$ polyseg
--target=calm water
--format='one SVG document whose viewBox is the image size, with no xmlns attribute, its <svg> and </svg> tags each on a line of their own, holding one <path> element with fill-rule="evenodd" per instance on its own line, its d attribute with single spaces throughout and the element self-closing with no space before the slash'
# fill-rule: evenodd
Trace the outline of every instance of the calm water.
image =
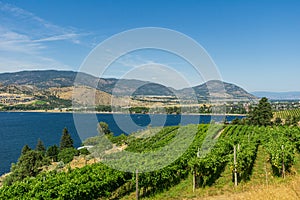
<svg viewBox="0 0 300 200">
<path fill-rule="evenodd" d="M 80 114 L 79 116 L 82 122 L 85 134 L 80 133 L 80 137 L 78 134 L 75 127 L 72 113 L 39 113 L 17 112 L 0 112 L 0 161 L 0 175 L 4 173 L 9 172 L 11 163 L 16 162 L 20 154 L 22 147 L 27 143 L 31 148 L 35 148 L 38 138 L 42 140 L 46 146 L 54 145 L 55 144 L 59 145 L 60 138 L 64 127 L 67 127 L 74 141 L 74 145 L 77 147 L 81 145 L 81 139 L 97 134 L 96 125 L 92 119 L 96 115 L 90 114 Z M 167 115 L 167 117 L 163 115 L 151 115 L 135 114 L 130 116 L 122 114 L 113 115 L 111 114 L 97 114 L 97 120 L 106 122 L 109 126 L 112 132 L 116 135 L 133 132 L 145 128 L 150 125 L 153 126 L 164 126 L 194 123 L 209 123 L 212 117 L 208 116 L 186 115 Z M 212 118 L 216 121 L 222 121 L 224 117 L 219 116 Z M 128 118 L 132 119 L 136 125 L 128 124 Z M 236 117 L 234 116 L 226 116 L 227 120 L 230 121 Z M 115 118 L 120 126 L 116 125 Z"/>
</svg>

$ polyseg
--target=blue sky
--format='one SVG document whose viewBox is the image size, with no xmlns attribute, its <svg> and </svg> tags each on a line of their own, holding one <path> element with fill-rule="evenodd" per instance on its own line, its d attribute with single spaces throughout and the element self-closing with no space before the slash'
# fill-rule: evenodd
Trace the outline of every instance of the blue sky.
<svg viewBox="0 0 300 200">
<path fill-rule="evenodd" d="M 0 1 L 0 72 L 16 71 L 34 69 L 59 69 L 78 70 L 84 59 L 96 45 L 115 34 L 129 29 L 144 27 L 160 27 L 172 29 L 181 32 L 194 39 L 205 48 L 215 62 L 224 81 L 234 83 L 250 91 L 300 91 L 300 1 L 284 0 L 280 1 L 272 0 L 249 1 L 227 0 L 219 1 L 209 0 L 205 1 L 197 0 L 178 1 L 156 0 L 140 1 L 128 0 L 94 1 L 48 0 L 38 1 L 34 0 Z M 114 64 L 116 68 L 105 76 L 120 76 L 125 67 L 153 63 L 166 64 L 186 73 L 193 85 L 201 84 L 202 80 L 192 74 L 184 61 L 163 53 L 147 51 L 126 56 Z M 170 86 L 179 87 L 178 82 L 170 80 Z"/>
</svg>

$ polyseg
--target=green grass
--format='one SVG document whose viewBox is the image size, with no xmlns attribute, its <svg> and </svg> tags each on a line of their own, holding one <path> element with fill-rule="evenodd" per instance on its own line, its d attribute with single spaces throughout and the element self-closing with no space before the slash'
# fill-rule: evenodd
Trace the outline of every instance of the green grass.
<svg viewBox="0 0 300 200">
<path fill-rule="evenodd" d="M 266 184 L 266 170 L 267 172 L 267 179 L 269 183 L 270 179 L 271 177 L 272 179 L 271 170 L 271 166 L 269 162 L 268 161 L 269 156 L 265 149 L 260 145 L 258 148 L 256 161 L 255 162 L 253 168 L 250 184 L 256 185 L 259 184 Z"/>
</svg>

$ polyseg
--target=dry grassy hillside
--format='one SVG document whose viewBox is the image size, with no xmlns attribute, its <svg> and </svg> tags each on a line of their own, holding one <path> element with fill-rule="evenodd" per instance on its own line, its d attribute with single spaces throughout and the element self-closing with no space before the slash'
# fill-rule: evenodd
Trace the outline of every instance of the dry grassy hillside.
<svg viewBox="0 0 300 200">
<path fill-rule="evenodd" d="M 74 87 L 65 87 L 59 88 L 55 87 L 49 89 L 51 93 L 58 97 L 62 99 L 70 100 L 74 99 L 78 104 L 83 105 L 110 105 L 111 103 L 111 95 L 105 92 L 98 90 L 96 90 L 90 87 L 84 86 L 80 86 Z M 95 100 L 91 97 L 95 96 Z"/>
<path fill-rule="evenodd" d="M 230 193 L 222 195 L 203 198 L 196 198 L 192 200 L 196 200 L 200 199 L 211 200 L 221 200 L 225 199 L 236 200 L 295 200 L 300 199 L 300 177 L 298 177 L 293 180 L 287 183 L 284 183 L 267 186 L 265 185 L 260 185 L 254 186 L 251 190 L 243 192 L 235 193 Z"/>
</svg>

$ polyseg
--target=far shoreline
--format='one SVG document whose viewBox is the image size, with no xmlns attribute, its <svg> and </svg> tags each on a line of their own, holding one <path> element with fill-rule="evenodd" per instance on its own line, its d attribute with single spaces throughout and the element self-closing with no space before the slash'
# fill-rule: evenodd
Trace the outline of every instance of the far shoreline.
<svg viewBox="0 0 300 200">
<path fill-rule="evenodd" d="M 79 114 L 128 114 L 130 113 L 118 112 L 100 112 L 96 111 L 80 112 L 67 111 L 51 110 L 13 110 L 15 111 L 9 110 L 11 111 L 0 111 L 0 113 L 49 113 L 60 114 L 67 113 L 74 114 L 72 113 Z M 237 114 L 225 113 L 227 114 L 221 113 L 220 114 L 214 113 L 183 113 L 181 114 L 167 114 L 169 115 L 187 115 L 212 116 L 238 116 L 245 117 L 248 115 L 246 114 Z M 167 113 L 132 113 L 130 114 L 148 115 L 148 114 L 153 115 L 153 114 L 162 115 L 166 114 Z"/>
</svg>

